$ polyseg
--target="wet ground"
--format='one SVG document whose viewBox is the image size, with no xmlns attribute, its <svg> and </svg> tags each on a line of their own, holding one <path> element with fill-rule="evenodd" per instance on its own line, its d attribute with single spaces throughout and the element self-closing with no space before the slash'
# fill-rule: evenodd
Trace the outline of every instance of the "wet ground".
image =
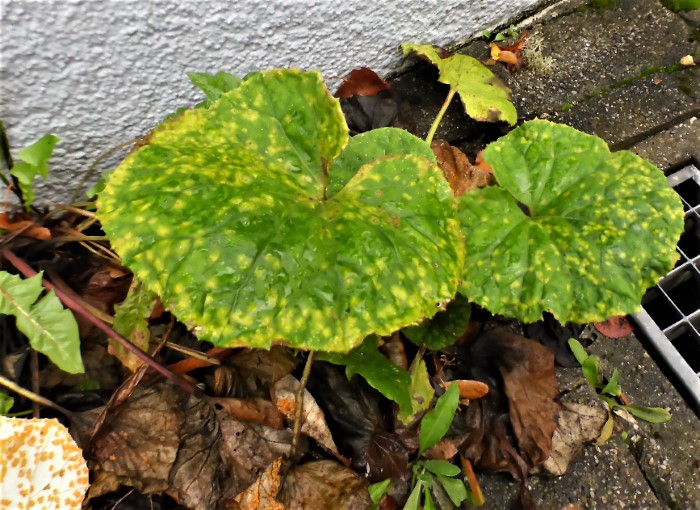
<svg viewBox="0 0 700 510">
<path fill-rule="evenodd" d="M 666 172 L 690 163 L 700 164 L 700 66 L 683 66 L 678 63 L 684 55 L 692 55 L 700 63 L 700 10 L 674 13 L 655 0 L 614 0 L 599 8 L 584 1 L 568 0 L 558 3 L 519 23 L 540 44 L 542 61 L 511 75 L 500 65 L 493 69 L 510 86 L 521 119 L 547 118 L 604 138 L 613 150 L 628 149 L 644 157 Z M 593 344 L 592 353 L 599 355 L 608 369 L 619 368 L 621 385 L 635 404 L 668 408 L 674 417 L 669 423 L 657 425 L 616 419 L 616 428 L 610 440 L 602 446 L 589 445 L 563 477 L 533 477 L 529 484 L 542 509 L 579 508 L 592 509 L 700 509 L 700 421 L 649 356 L 634 335 L 618 340 L 600 338 Z M 437 84 L 435 72 L 427 65 L 420 64 L 392 80 L 412 112 L 404 121 L 416 134 L 426 133 L 445 95 L 444 86 Z M 498 126 L 483 127 L 465 118 L 458 104 L 452 104 L 436 137 L 446 139 L 472 155 L 501 134 Z M 488 510 L 509 508 L 517 493 L 519 486 L 500 474 L 480 476 Z M 488 58 L 488 45 L 484 40 L 470 42 L 457 50 L 482 59 Z M 559 374 L 566 378 L 577 374 Z"/>
</svg>

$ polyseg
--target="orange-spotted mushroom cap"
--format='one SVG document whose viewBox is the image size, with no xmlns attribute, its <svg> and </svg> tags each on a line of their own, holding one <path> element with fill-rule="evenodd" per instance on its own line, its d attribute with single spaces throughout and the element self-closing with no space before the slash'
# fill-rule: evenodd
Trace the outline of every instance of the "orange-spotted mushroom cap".
<svg viewBox="0 0 700 510">
<path fill-rule="evenodd" d="M 0 508 L 9 509 L 49 508 L 59 510 L 80 509 L 88 484 L 88 469 L 81 450 L 73 440 L 66 428 L 55 419 L 29 419 L 9 418 L 0 416 Z"/>
</svg>

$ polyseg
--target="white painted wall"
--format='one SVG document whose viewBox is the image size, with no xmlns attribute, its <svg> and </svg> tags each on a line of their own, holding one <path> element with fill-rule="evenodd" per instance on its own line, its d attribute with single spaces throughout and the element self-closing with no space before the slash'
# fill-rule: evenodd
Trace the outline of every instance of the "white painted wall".
<svg viewBox="0 0 700 510">
<path fill-rule="evenodd" d="M 383 75 L 402 62 L 398 46 L 402 41 L 444 45 L 468 38 L 484 29 L 505 24 L 542 0 L 200 0 L 0 0 L 1 113 L 15 152 L 50 131 L 62 139 L 52 161 L 50 183 L 37 189 L 46 197 L 65 201 L 90 163 L 106 149 L 147 132 L 165 115 L 200 98 L 185 76 L 187 72 L 225 70 L 241 76 L 256 70 L 290 65 L 309 70 L 320 69 L 326 78 L 344 76 L 355 67 L 368 66 Z"/>
</svg>

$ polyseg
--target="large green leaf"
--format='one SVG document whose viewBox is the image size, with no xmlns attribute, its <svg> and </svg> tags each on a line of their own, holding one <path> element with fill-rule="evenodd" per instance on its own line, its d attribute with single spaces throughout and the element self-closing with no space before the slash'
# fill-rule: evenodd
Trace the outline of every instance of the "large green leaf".
<svg viewBox="0 0 700 510">
<path fill-rule="evenodd" d="M 319 352 L 315 355 L 318 360 L 327 361 L 334 364 L 345 366 L 348 379 L 357 374 L 361 375 L 367 383 L 389 399 L 398 404 L 402 415 L 407 415 L 412 412 L 413 406 L 410 391 L 412 383 L 410 374 L 404 369 L 396 365 L 378 350 L 380 340 L 377 336 L 373 335 L 366 338 L 361 345 L 344 354 L 328 352 Z"/>
<path fill-rule="evenodd" d="M 348 142 L 348 132 L 338 102 L 329 95 L 319 74 L 288 70 L 278 70 L 246 76 L 242 84 L 206 109 L 192 110 L 156 129 L 149 144 L 130 156 L 112 174 L 98 202 L 98 216 L 123 262 L 182 320 L 195 327 L 199 337 L 221 346 L 269 347 L 274 340 L 308 349 L 347 352 L 371 333 L 386 334 L 435 314 L 437 303 L 451 298 L 456 290 L 465 252 L 452 195 L 440 169 L 430 160 L 414 155 L 378 156 L 385 141 L 405 140 L 407 153 L 416 151 L 416 138 L 396 130 L 382 130 L 351 145 L 362 144 L 353 161 L 331 166 Z M 336 170 L 343 175 L 340 186 L 332 175 Z M 354 164 L 354 176 L 346 169 Z"/>
<path fill-rule="evenodd" d="M 675 246 L 683 228 L 683 211 L 679 197 L 669 187 L 662 173 L 646 161 L 627 151 L 612 153 L 601 139 L 562 125 L 536 119 L 526 123 L 487 147 L 483 157 L 493 169 L 499 186 L 475 190 L 460 197 L 460 220 L 468 243 L 468 252 L 461 291 L 471 300 L 493 312 L 529 322 L 540 321 L 543 311 L 549 311 L 562 322 L 591 322 L 638 311 L 643 292 L 671 268 L 677 258 Z"/>
<path fill-rule="evenodd" d="M 52 291 L 40 299 L 38 299 L 43 290 L 41 273 L 27 280 L 0 270 L 0 314 L 12 315 L 16 317 L 17 328 L 26 335 L 32 348 L 44 354 L 61 369 L 69 373 L 83 373 L 84 369 L 81 357 L 77 323 L 72 313 L 64 308 Z"/>
<path fill-rule="evenodd" d="M 517 121 L 517 113 L 515 107 L 509 100 L 510 90 L 485 66 L 476 59 L 467 55 L 455 54 L 445 58 L 440 57 L 434 47 L 429 45 L 401 44 L 404 55 L 415 53 L 429 61 L 438 68 L 440 74 L 439 81 L 448 85 L 459 94 L 467 114 L 475 120 L 493 122 L 501 120 L 505 121 L 512 125 Z"/>
<path fill-rule="evenodd" d="M 17 155 L 20 161 L 15 164 L 11 171 L 12 175 L 16 177 L 24 200 L 25 207 L 29 208 L 34 201 L 35 195 L 33 189 L 33 182 L 35 177 L 39 176 L 46 180 L 48 173 L 48 162 L 53 152 L 54 147 L 60 140 L 58 137 L 48 134 L 29 146 L 20 151 Z"/>
</svg>

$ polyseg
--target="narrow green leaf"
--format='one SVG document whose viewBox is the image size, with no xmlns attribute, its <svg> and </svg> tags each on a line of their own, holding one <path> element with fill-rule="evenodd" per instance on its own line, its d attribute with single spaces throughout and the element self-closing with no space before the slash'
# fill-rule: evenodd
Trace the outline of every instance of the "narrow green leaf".
<svg viewBox="0 0 700 510">
<path fill-rule="evenodd" d="M 142 350 L 147 352 L 150 341 L 150 332 L 147 319 L 150 317 L 156 298 L 151 292 L 147 290 L 139 280 L 134 279 L 124 302 L 116 306 L 113 325 L 113 329 Z M 115 356 L 130 370 L 135 371 L 143 362 L 121 345 L 110 339 L 110 347 Z"/>
<path fill-rule="evenodd" d="M 380 501 L 383 496 L 387 491 L 391 483 L 392 479 L 387 479 L 380 482 L 375 483 L 368 486 L 369 495 L 374 505 L 378 505 Z"/>
<path fill-rule="evenodd" d="M 412 406 L 410 410 L 402 408 L 398 414 L 398 418 L 402 423 L 406 425 L 412 422 L 418 414 L 430 407 L 434 393 L 427 370 L 425 360 L 416 358 L 412 363 L 409 369 L 409 373 L 411 380 L 409 390 Z"/>
<path fill-rule="evenodd" d="M 421 492 L 423 487 L 422 483 L 418 482 L 414 487 L 404 507 L 404 510 L 420 510 L 420 500 Z"/>
<path fill-rule="evenodd" d="M 672 416 L 667 410 L 655 407 L 648 407 L 632 405 L 633 406 L 620 405 L 616 405 L 626 410 L 631 414 L 645 421 L 652 423 L 663 423 L 669 421 Z"/>
<path fill-rule="evenodd" d="M 599 364 L 598 357 L 593 355 L 589 355 L 584 361 L 582 367 L 582 371 L 584 376 L 588 382 L 594 389 L 598 389 L 598 382 L 600 377 L 599 370 Z"/>
<path fill-rule="evenodd" d="M 392 362 L 378 350 L 380 339 L 373 335 L 366 338 L 360 346 L 345 354 L 325 352 L 316 352 L 316 359 L 347 367 L 346 374 L 349 380 L 355 373 L 361 375 L 374 388 L 389 399 L 398 403 L 401 413 L 412 413 L 412 402 L 409 390 L 411 383 L 411 378 L 408 372 Z"/>
<path fill-rule="evenodd" d="M 425 415 L 422 420 L 419 433 L 419 455 L 431 448 L 441 440 L 447 432 L 453 420 L 459 401 L 459 389 L 457 384 L 451 384 L 447 390 L 438 400 L 434 408 Z"/>
<path fill-rule="evenodd" d="M 428 459 L 423 464 L 427 470 L 437 475 L 450 476 L 454 476 L 458 475 L 461 471 L 459 467 L 452 463 L 444 460 Z"/>
<path fill-rule="evenodd" d="M 451 478 L 440 475 L 436 477 L 452 501 L 455 506 L 459 507 L 463 501 L 467 498 L 467 490 L 464 482 L 460 479 Z"/>
<path fill-rule="evenodd" d="M 24 205 L 28 209 L 34 201 L 33 180 L 38 176 L 46 179 L 48 175 L 48 161 L 53 151 L 54 147 L 61 139 L 49 133 L 31 145 L 20 151 L 17 156 L 20 161 L 15 164 L 10 173 L 17 178 L 24 200 Z"/>
<path fill-rule="evenodd" d="M 0 391 L 0 415 L 7 415 L 13 406 L 14 404 L 14 399 L 8 395 Z"/>
<path fill-rule="evenodd" d="M 610 379 L 606 385 L 605 385 L 601 391 L 602 394 L 610 395 L 616 397 L 620 396 L 621 392 L 621 388 L 618 383 L 619 379 L 619 371 L 615 368 Z"/>
<path fill-rule="evenodd" d="M 205 94 L 209 102 L 216 101 L 222 94 L 235 89 L 242 83 L 241 79 L 229 73 L 221 71 L 214 75 L 206 73 L 190 73 L 187 75 L 191 82 Z"/>
<path fill-rule="evenodd" d="M 0 314 L 12 315 L 16 317 L 17 328 L 28 337 L 31 347 L 44 354 L 61 369 L 69 373 L 80 373 L 84 372 L 80 351 L 80 342 L 77 323 L 72 313 L 64 308 L 52 291 L 38 299 L 43 290 L 41 273 L 27 280 L 0 270 Z"/>
<path fill-rule="evenodd" d="M 584 361 L 588 358 L 589 354 L 588 353 L 583 346 L 578 340 L 572 338 L 568 340 L 568 344 L 577 361 L 581 365 L 583 365 Z"/>
<path fill-rule="evenodd" d="M 436 508 L 429 489 L 428 487 L 425 488 L 425 492 L 424 505 L 423 510 L 436 510 Z"/>
</svg>

